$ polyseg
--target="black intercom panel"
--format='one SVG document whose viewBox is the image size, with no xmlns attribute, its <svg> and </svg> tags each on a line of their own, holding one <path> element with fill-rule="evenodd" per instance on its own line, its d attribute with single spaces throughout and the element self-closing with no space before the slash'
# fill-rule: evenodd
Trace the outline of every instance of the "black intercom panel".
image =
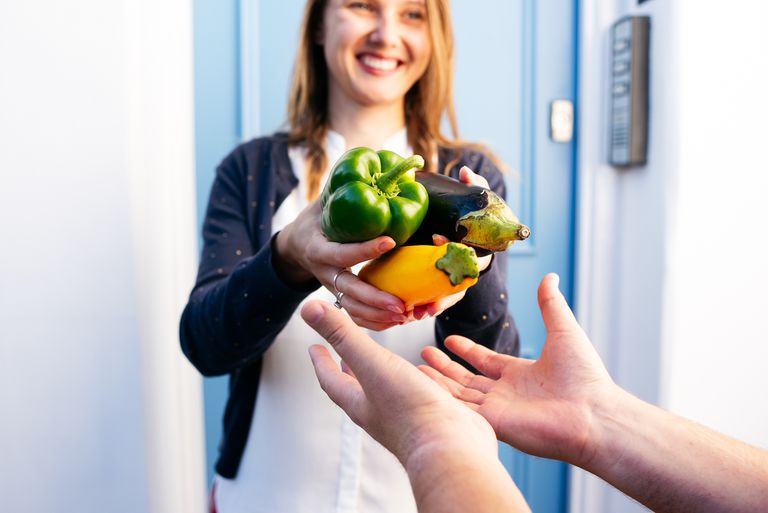
<svg viewBox="0 0 768 513">
<path fill-rule="evenodd" d="M 649 52 L 650 19 L 646 16 L 631 16 L 620 19 L 612 27 L 611 48 L 610 88 L 611 100 L 610 147 L 609 161 L 613 166 L 624 167 L 645 164 L 647 156 L 648 122 Z"/>
</svg>

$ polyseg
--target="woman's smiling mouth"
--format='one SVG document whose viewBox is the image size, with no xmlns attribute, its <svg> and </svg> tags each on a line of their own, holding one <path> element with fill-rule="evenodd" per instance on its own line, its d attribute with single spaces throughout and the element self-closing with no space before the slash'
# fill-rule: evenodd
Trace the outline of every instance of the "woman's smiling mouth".
<svg viewBox="0 0 768 513">
<path fill-rule="evenodd" d="M 375 74 L 384 74 L 389 73 L 397 69 L 401 62 L 400 60 L 365 53 L 365 54 L 358 55 L 357 60 L 367 72 Z"/>
</svg>

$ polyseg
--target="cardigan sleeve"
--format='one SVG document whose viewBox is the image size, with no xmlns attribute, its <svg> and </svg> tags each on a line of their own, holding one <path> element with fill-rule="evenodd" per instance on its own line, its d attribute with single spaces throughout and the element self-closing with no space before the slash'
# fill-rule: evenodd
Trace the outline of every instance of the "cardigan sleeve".
<svg viewBox="0 0 768 513">
<path fill-rule="evenodd" d="M 454 334 L 461 335 L 503 354 L 518 355 L 520 347 L 519 333 L 508 309 L 507 292 L 507 256 L 505 252 L 494 253 L 492 264 L 480 277 L 476 285 L 468 289 L 463 299 L 455 305 L 438 316 L 436 320 L 436 338 L 438 346 L 444 350 L 444 341 L 447 336 Z M 502 173 L 488 157 L 478 152 L 468 152 L 468 157 L 454 169 L 456 176 L 461 165 L 466 165 L 489 181 L 489 187 L 502 198 L 506 198 L 506 188 Z M 447 351 L 452 358 L 468 366 L 464 361 Z"/>
<path fill-rule="evenodd" d="M 180 328 L 181 347 L 190 362 L 205 376 L 226 374 L 252 364 L 260 358 L 289 320 L 303 299 L 320 284 L 315 282 L 303 289 L 290 287 L 276 275 L 272 262 L 274 236 L 260 244 L 250 235 L 248 209 L 258 203 L 246 193 L 249 186 L 256 187 L 262 197 L 260 202 L 270 207 L 272 181 L 257 173 L 248 174 L 248 155 L 239 147 L 224 160 L 218 169 L 211 191 L 203 228 L 203 246 L 196 283 L 181 317 Z M 271 223 L 257 218 L 255 224 L 267 229 Z M 270 169 L 262 169 L 260 173 L 270 173 Z M 260 190 L 254 181 L 263 184 Z"/>
</svg>

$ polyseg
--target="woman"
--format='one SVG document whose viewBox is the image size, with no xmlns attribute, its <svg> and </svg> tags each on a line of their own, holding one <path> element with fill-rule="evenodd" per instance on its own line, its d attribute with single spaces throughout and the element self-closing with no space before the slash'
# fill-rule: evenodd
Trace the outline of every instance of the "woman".
<svg viewBox="0 0 768 513">
<path fill-rule="evenodd" d="M 256 139 L 237 147 L 218 167 L 204 226 L 204 245 L 197 281 L 181 320 L 181 343 L 186 356 L 205 375 L 230 374 L 230 387 L 212 505 L 219 513 L 242 511 L 271 512 L 416 511 L 406 473 L 394 457 L 353 424 L 319 389 L 305 351 L 318 337 L 297 315 L 298 306 L 308 298 L 336 299 L 356 323 L 373 331 L 372 336 L 382 345 L 416 363 L 424 343 L 440 346 L 446 335 L 456 333 L 479 340 L 498 352 L 516 354 L 519 336 L 507 311 L 504 254 L 484 259 L 481 279 L 468 292 L 407 312 L 399 299 L 365 284 L 345 269 L 380 255 L 395 246 L 388 236 L 357 244 L 332 244 L 321 234 L 318 196 L 330 167 L 346 149 L 359 146 L 387 149 L 403 155 L 422 154 L 430 172 L 443 171 L 504 193 L 503 178 L 491 160 L 476 148 L 445 137 L 439 127 L 444 115 L 457 133 L 452 102 L 452 34 L 447 0 L 378 0 L 367 2 L 309 0 L 306 6 L 288 108 L 289 132 Z"/>
</svg>

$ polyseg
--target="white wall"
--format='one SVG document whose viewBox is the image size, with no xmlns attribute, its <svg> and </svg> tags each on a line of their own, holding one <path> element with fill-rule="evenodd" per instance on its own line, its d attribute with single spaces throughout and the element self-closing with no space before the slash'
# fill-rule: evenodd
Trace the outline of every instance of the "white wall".
<svg viewBox="0 0 768 513">
<path fill-rule="evenodd" d="M 195 245 L 193 175 L 191 2 L 179 0 L 156 6 L 144 0 L 118 2 L 44 0 L 40 2 L 1 2 L 0 7 L 0 236 L 0 449 L 0 494 L 3 511 L 46 512 L 56 511 L 115 512 L 203 511 L 202 433 L 179 426 L 200 426 L 199 382 L 181 358 L 175 329 L 182 300 L 194 276 Z"/>
<path fill-rule="evenodd" d="M 672 410 L 761 447 L 768 447 L 768 410 L 764 391 L 768 390 L 768 331 L 764 330 L 768 301 L 768 246 L 765 235 L 768 212 L 768 163 L 765 156 L 768 145 L 768 30 L 768 4 L 743 0 L 729 3 L 727 16 L 712 3 L 690 1 L 681 3 L 679 30 L 680 66 L 679 129 L 677 141 L 680 156 L 676 199 L 669 241 L 667 316 L 663 357 L 663 403 Z"/>
<path fill-rule="evenodd" d="M 768 336 L 761 328 L 761 315 L 768 305 L 763 292 L 768 288 L 768 250 L 760 234 L 768 212 L 768 203 L 763 198 L 767 183 L 764 152 L 768 106 L 763 99 L 768 88 L 764 66 L 768 42 L 761 24 L 768 16 L 762 3 L 743 0 L 724 5 L 709 2 L 652 0 L 638 7 L 634 1 L 605 2 L 586 0 L 581 3 L 581 42 L 579 152 L 580 191 L 577 312 L 617 382 L 642 398 L 753 444 L 768 446 L 768 411 L 763 407 L 768 375 L 763 369 L 768 358 Z M 626 13 L 651 15 L 651 91 L 649 156 L 647 166 L 621 171 L 607 166 L 607 100 L 608 46 L 611 24 Z M 572 511 L 620 513 L 645 510 L 598 480 L 577 470 L 572 481 Z"/>
</svg>

